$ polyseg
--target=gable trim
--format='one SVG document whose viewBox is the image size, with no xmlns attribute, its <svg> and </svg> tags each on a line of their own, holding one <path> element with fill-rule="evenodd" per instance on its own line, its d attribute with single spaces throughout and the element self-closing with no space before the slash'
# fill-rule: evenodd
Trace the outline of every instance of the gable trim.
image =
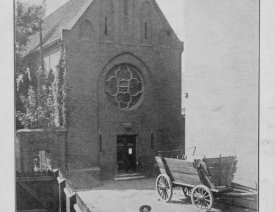
<svg viewBox="0 0 275 212">
<path fill-rule="evenodd" d="M 96 0 L 87 0 L 83 6 L 81 8 L 70 22 L 61 29 L 67 30 L 71 30 L 75 25 L 81 17 L 86 11 L 90 6 L 92 3 L 93 5 Z"/>
</svg>

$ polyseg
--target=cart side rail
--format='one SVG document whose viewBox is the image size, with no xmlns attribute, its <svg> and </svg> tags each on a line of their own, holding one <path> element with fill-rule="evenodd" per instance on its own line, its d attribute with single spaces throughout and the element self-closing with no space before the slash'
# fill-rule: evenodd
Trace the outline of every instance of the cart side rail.
<svg viewBox="0 0 275 212">
<path fill-rule="evenodd" d="M 168 150 L 158 151 L 158 156 L 167 158 L 182 159 L 184 160 L 185 158 L 186 160 L 185 151 L 184 149 L 177 149 L 175 150 Z"/>
<path fill-rule="evenodd" d="M 201 184 L 201 181 L 197 170 L 194 166 L 194 163 L 190 161 L 177 159 L 167 158 L 156 156 L 156 161 L 162 174 L 167 174 L 173 182 L 176 182 L 189 185 L 193 185 L 193 186 Z"/>
</svg>

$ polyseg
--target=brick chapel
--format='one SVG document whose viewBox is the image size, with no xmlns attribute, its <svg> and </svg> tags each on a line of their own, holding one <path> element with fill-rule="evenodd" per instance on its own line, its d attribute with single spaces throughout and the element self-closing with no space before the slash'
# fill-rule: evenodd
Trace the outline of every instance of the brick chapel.
<svg viewBox="0 0 275 212">
<path fill-rule="evenodd" d="M 61 130 L 51 131 L 34 131 L 22 130 L 17 132 L 19 142 L 35 140 L 42 145 L 34 149 L 45 148 L 52 152 L 52 166 L 71 172 L 78 170 L 86 171 L 93 167 L 98 167 L 103 178 L 112 177 L 118 173 L 135 172 L 139 167 L 144 174 L 150 174 L 153 168 L 155 155 L 158 150 L 184 148 L 184 132 L 181 114 L 181 57 L 183 49 L 183 44 L 178 38 L 160 9 L 155 0 L 71 0 L 44 19 L 42 31 L 43 41 L 43 56 L 46 72 L 52 70 L 56 79 L 62 75 L 64 79 L 62 87 L 63 91 L 64 103 L 62 111 L 57 109 L 57 113 L 63 113 L 63 119 L 55 121 Z M 30 58 L 39 63 L 41 55 L 39 43 L 39 33 L 31 37 L 27 47 L 26 58 Z M 43 138 L 51 141 L 47 146 L 41 140 L 41 133 Z M 28 162 L 22 162 L 23 166 L 28 166 Z M 63 68 L 56 68 L 60 62 Z M 22 158 L 25 152 L 21 150 Z"/>
</svg>

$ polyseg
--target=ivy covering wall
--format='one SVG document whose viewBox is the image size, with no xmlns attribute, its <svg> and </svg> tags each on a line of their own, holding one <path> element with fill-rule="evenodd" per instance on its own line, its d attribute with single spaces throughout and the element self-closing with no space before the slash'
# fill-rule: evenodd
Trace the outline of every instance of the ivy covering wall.
<svg viewBox="0 0 275 212">
<path fill-rule="evenodd" d="M 43 70 L 41 66 L 35 65 L 36 61 L 33 57 L 28 58 L 30 61 L 26 62 L 29 66 L 29 73 L 32 73 L 32 77 L 26 75 L 25 73 L 22 77 L 22 80 L 17 83 L 17 95 L 20 101 L 17 105 L 20 103 L 20 108 L 16 106 L 17 129 L 28 128 L 28 129 L 49 128 L 63 128 L 65 125 L 65 107 L 64 100 L 65 94 L 64 90 L 65 80 L 65 52 L 64 47 L 65 46 L 61 45 L 61 56 L 58 64 L 56 67 L 56 73 L 51 69 L 47 71 L 41 71 Z"/>
</svg>

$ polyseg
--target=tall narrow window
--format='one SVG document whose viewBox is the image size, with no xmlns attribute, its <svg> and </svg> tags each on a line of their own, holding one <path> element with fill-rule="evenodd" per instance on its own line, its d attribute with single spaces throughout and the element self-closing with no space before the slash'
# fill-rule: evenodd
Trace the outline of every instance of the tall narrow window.
<svg viewBox="0 0 275 212">
<path fill-rule="evenodd" d="M 148 35 L 148 29 L 147 22 L 145 22 L 144 25 L 144 38 L 147 39 Z"/>
<path fill-rule="evenodd" d="M 104 34 L 107 35 L 108 35 L 108 21 L 107 17 L 105 17 L 105 21 Z"/>
<path fill-rule="evenodd" d="M 124 0 L 124 15 L 128 16 L 128 0 Z"/>
<path fill-rule="evenodd" d="M 99 151 L 102 152 L 102 135 L 99 135 Z"/>
<path fill-rule="evenodd" d="M 155 134 L 151 133 L 151 149 L 155 148 L 154 147 L 154 135 Z"/>
</svg>

